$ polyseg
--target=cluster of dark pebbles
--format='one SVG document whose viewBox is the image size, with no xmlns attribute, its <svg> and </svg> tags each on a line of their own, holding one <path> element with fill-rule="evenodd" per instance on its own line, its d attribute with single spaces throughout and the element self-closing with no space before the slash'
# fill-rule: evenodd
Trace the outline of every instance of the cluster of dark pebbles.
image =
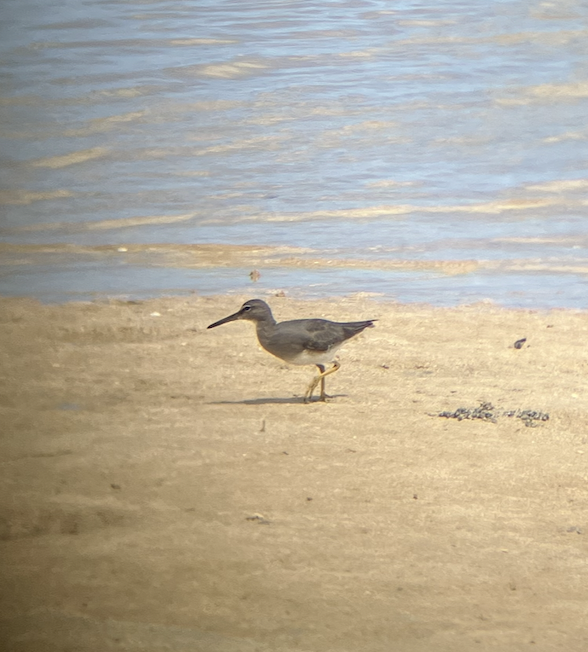
<svg viewBox="0 0 588 652">
<path fill-rule="evenodd" d="M 513 417 L 521 419 L 526 427 L 536 427 L 541 422 L 549 420 L 549 414 L 535 410 L 505 410 L 494 407 L 491 403 L 481 403 L 478 407 L 472 408 L 461 407 L 452 412 L 448 411 L 443 411 L 438 414 L 439 417 L 454 418 L 461 421 L 467 419 L 473 420 L 476 419 L 496 423 L 499 417 Z"/>
</svg>

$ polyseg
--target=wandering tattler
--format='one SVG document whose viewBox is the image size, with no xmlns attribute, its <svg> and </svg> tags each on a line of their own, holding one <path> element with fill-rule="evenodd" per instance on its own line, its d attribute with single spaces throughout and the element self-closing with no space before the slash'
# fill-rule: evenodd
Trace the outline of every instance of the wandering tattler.
<svg viewBox="0 0 588 652">
<path fill-rule="evenodd" d="M 374 327 L 373 320 L 354 322 L 334 322 L 322 319 L 300 319 L 276 323 L 270 308 L 263 300 L 253 299 L 244 303 L 239 311 L 208 326 L 208 329 L 236 320 L 249 320 L 255 323 L 259 343 L 266 351 L 291 364 L 298 365 L 316 365 L 321 373 L 313 379 L 305 393 L 304 402 L 309 403 L 314 390 L 320 381 L 321 387 L 320 400 L 325 401 L 327 397 L 325 393 L 325 377 L 340 369 L 340 363 L 335 360 L 335 354 L 345 341 L 358 334 L 368 327 Z M 334 366 L 325 371 L 325 365 L 330 363 Z"/>
</svg>

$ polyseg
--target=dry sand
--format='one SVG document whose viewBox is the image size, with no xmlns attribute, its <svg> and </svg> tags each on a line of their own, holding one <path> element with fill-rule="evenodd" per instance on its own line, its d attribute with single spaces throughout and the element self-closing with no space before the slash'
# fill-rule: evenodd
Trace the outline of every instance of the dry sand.
<svg viewBox="0 0 588 652">
<path fill-rule="evenodd" d="M 0 526 L 2 566 L 1 630 L 11 652 L 170 650 L 174 652 L 446 652 L 588 650 L 588 347 L 588 313 L 516 311 L 481 305 L 450 309 L 382 303 L 361 297 L 319 303 L 269 298 L 278 320 L 317 315 L 337 320 L 379 319 L 378 324 L 347 344 L 340 354 L 342 370 L 326 379 L 331 402 L 303 405 L 300 400 L 313 368 L 289 367 L 258 348 L 251 324 L 236 322 L 207 332 L 206 325 L 236 310 L 245 297 L 203 298 L 197 296 L 132 303 L 92 303 L 45 306 L 29 300 L 0 301 L 2 399 Z M 477 407 L 483 401 L 505 410 L 528 409 L 548 413 L 550 420 L 526 423 L 515 416 L 501 416 L 495 421 L 443 419 L 438 412 Z M 511 345 L 524 336 L 528 340 L 520 350 Z"/>
</svg>

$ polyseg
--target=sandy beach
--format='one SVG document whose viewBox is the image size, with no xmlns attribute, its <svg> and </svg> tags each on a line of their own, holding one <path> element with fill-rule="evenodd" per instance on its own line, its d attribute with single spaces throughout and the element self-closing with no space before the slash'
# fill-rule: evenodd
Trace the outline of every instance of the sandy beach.
<svg viewBox="0 0 588 652">
<path fill-rule="evenodd" d="M 302 404 L 302 395 L 315 370 L 289 366 L 259 349 L 252 325 L 240 321 L 207 331 L 207 325 L 235 311 L 248 296 L 168 298 L 138 302 L 104 302 L 45 305 L 26 299 L 0 299 L 2 390 L 0 528 L 2 569 L 0 630 L 11 652 L 170 650 L 176 652 L 465 652 L 484 650 L 584 652 L 588 647 L 588 524 L 586 502 L 588 487 L 588 312 L 567 310 L 541 311 L 506 310 L 487 303 L 448 309 L 380 302 L 365 296 L 318 302 L 266 296 L 278 320 L 317 316 L 338 321 L 377 319 L 377 325 L 350 341 L 340 353 L 341 369 L 327 379 L 328 403 Z"/>
</svg>

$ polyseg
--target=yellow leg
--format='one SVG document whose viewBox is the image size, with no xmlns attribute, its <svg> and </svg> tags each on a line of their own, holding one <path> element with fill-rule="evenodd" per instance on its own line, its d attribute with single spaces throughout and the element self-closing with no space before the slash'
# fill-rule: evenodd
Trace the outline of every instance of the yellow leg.
<svg viewBox="0 0 588 652">
<path fill-rule="evenodd" d="M 323 365 L 316 365 L 319 368 L 320 374 L 313 379 L 305 393 L 304 402 L 307 403 L 311 402 L 312 395 L 314 390 L 320 382 L 321 386 L 320 401 L 326 401 L 327 396 L 325 392 L 325 377 L 337 371 L 341 366 L 339 362 L 335 361 L 333 363 L 333 367 L 326 371 Z"/>
</svg>

